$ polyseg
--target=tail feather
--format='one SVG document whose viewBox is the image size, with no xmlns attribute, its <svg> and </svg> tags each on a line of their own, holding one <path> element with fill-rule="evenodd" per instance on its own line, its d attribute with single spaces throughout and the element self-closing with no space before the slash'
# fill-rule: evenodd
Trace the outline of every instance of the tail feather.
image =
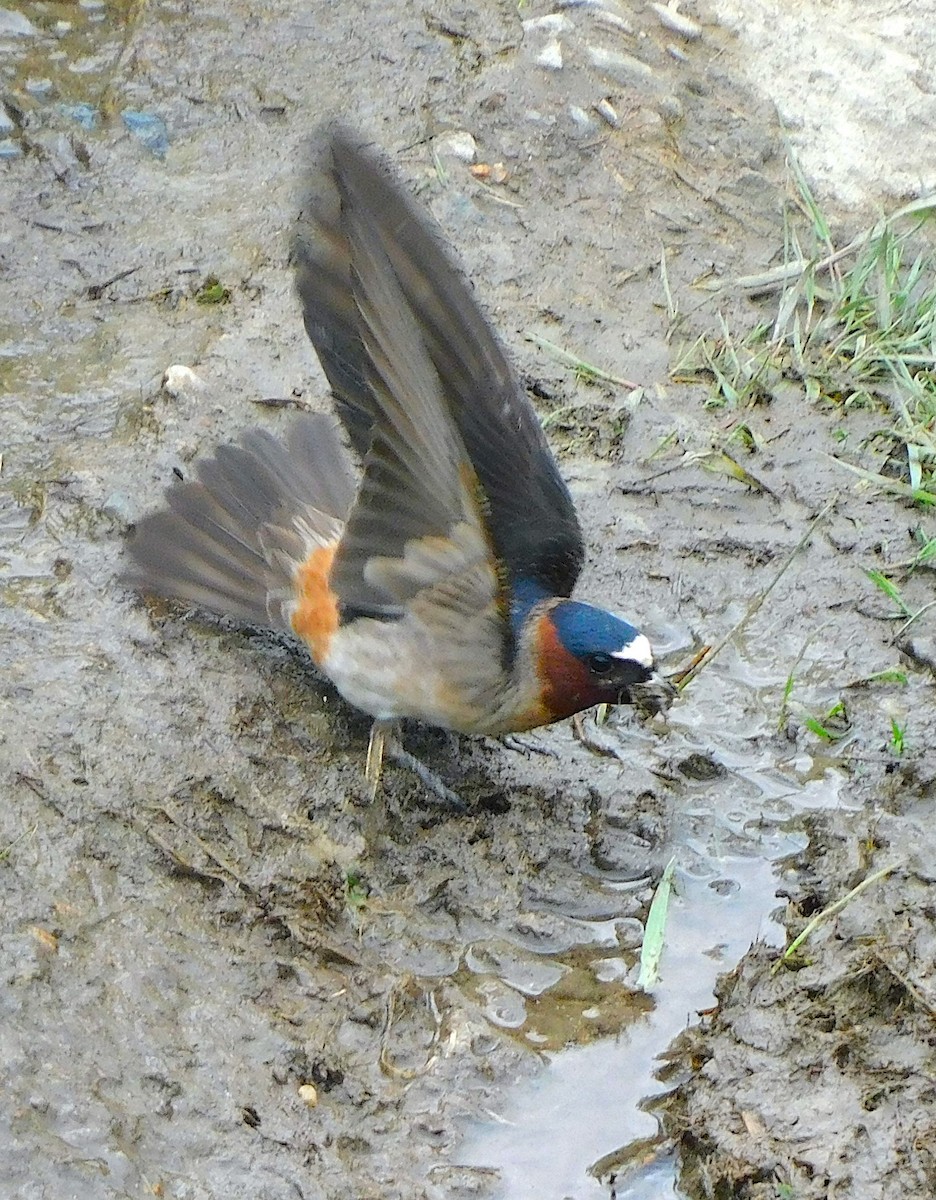
<svg viewBox="0 0 936 1200">
<path fill-rule="evenodd" d="M 188 524 L 176 513 L 164 510 L 148 516 L 138 526 L 131 547 L 132 564 L 124 580 L 142 591 L 182 601 L 226 616 L 256 624 L 268 624 L 266 605 L 266 564 L 258 555 L 246 562 L 225 555 L 211 533 Z"/>
<path fill-rule="evenodd" d="M 167 495 L 167 505 L 187 530 L 203 532 L 206 550 L 223 551 L 225 558 L 246 568 L 256 553 L 256 541 L 245 532 L 245 523 L 240 522 L 204 482 L 198 483 L 193 482 L 185 486 L 172 487 Z"/>
<path fill-rule="evenodd" d="M 198 480 L 174 484 L 167 491 L 168 508 L 141 519 L 128 546 L 132 564 L 125 579 L 137 589 L 181 601 L 246 622 L 286 629 L 295 568 L 312 549 L 333 541 L 346 519 L 355 489 L 346 453 L 333 420 L 324 414 L 310 414 L 297 419 L 285 444 L 264 431 L 255 430 L 243 435 L 240 445 L 223 446 L 196 467 Z"/>
<path fill-rule="evenodd" d="M 332 418 L 325 418 L 329 427 L 330 437 L 322 437 L 320 419 L 294 421 L 290 427 L 286 444 L 286 450 L 295 470 L 302 478 L 316 481 L 314 503 L 317 508 L 345 519 L 355 498 L 357 490 L 357 479 L 351 472 L 344 449 L 339 440 Z M 342 470 L 335 469 L 340 462 Z"/>
</svg>

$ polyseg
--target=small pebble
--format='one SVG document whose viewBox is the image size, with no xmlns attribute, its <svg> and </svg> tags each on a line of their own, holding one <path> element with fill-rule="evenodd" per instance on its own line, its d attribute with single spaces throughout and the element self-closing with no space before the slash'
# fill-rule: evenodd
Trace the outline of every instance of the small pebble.
<svg viewBox="0 0 936 1200">
<path fill-rule="evenodd" d="M 48 78 L 40 79 L 27 79 L 24 85 L 26 91 L 31 95 L 38 98 L 48 97 L 52 92 L 54 88 L 52 80 Z"/>
<path fill-rule="evenodd" d="M 159 117 L 153 114 L 127 109 L 120 114 L 125 126 L 151 153 L 160 158 L 165 157 L 169 147 L 168 131 L 164 121 Z"/>
<path fill-rule="evenodd" d="M 620 120 L 616 111 L 607 99 L 602 99 L 596 103 L 594 107 L 597 114 L 611 127 L 616 129 L 620 127 Z"/>
<path fill-rule="evenodd" d="M 63 115 L 77 122 L 83 128 L 89 131 L 95 129 L 98 119 L 98 112 L 92 105 L 84 103 L 69 105 L 65 104 L 58 106 Z"/>
<path fill-rule="evenodd" d="M 575 8 L 607 10 L 617 11 L 620 15 L 620 6 L 613 0 L 558 0 L 556 7 L 559 9 L 570 9 Z"/>
<path fill-rule="evenodd" d="M 162 381 L 162 390 L 174 399 L 184 398 L 205 390 L 206 385 L 203 379 L 187 366 L 179 364 L 173 364 L 165 371 Z"/>
<path fill-rule="evenodd" d="M 927 637 L 921 635 L 910 639 L 899 645 L 900 649 L 918 664 L 928 668 L 936 676 L 936 637 Z"/>
<path fill-rule="evenodd" d="M 612 12 L 605 11 L 595 12 L 595 21 L 600 24 L 613 29 L 630 36 L 633 36 L 633 26 L 624 18 Z"/>
<path fill-rule="evenodd" d="M 502 184 L 506 182 L 508 175 L 505 167 L 503 163 L 499 163 L 489 164 L 484 163 L 480 164 L 475 164 L 469 167 L 471 174 L 476 178 L 483 181 L 498 184 Z"/>
<path fill-rule="evenodd" d="M 19 37 L 34 36 L 39 33 L 39 29 L 23 15 L 5 8 L 0 8 L 0 37 Z"/>
<path fill-rule="evenodd" d="M 311 1084 L 303 1084 L 298 1089 L 298 1096 L 307 1107 L 312 1108 L 316 1106 L 318 1101 L 317 1089 Z"/>
<path fill-rule="evenodd" d="M 593 973 L 597 981 L 603 983 L 621 982 L 625 980 L 630 969 L 623 958 L 615 957 L 598 960 L 592 964 Z"/>
<path fill-rule="evenodd" d="M 133 521 L 134 507 L 127 495 L 121 492 L 112 492 L 104 501 L 100 510 L 107 516 L 125 525 L 129 525 Z"/>
<path fill-rule="evenodd" d="M 618 943 L 621 949 L 636 949 L 641 946 L 644 935 L 644 926 L 638 919 L 629 917 L 617 920 L 614 925 Z"/>
<path fill-rule="evenodd" d="M 552 39 L 536 57 L 537 64 L 549 70 L 558 71 L 562 69 L 563 65 L 562 51 L 558 39 Z"/>
<path fill-rule="evenodd" d="M 657 110 L 665 121 L 671 121 L 680 120 L 684 115 L 684 111 L 682 103 L 676 96 L 671 94 L 661 98 L 657 106 Z"/>
<path fill-rule="evenodd" d="M 697 40 L 702 36 L 702 28 L 694 21 L 678 12 L 676 3 L 668 6 L 658 3 L 651 3 L 651 7 L 663 26 L 688 41 Z"/>
<path fill-rule="evenodd" d="M 591 130 L 594 126 L 594 122 L 588 113 L 578 105 L 570 104 L 569 109 L 569 114 L 574 124 L 582 130 Z"/>
<path fill-rule="evenodd" d="M 624 84 L 634 86 L 645 86 L 653 80 L 653 71 L 647 64 L 630 55 L 604 49 L 603 47 L 589 46 L 587 49 L 590 62 L 597 68 Z"/>
<path fill-rule="evenodd" d="M 552 13 L 541 17 L 524 20 L 522 26 L 525 33 L 536 32 L 543 32 L 556 35 L 569 31 L 574 27 L 572 22 L 566 17 L 560 13 Z"/>
<path fill-rule="evenodd" d="M 441 155 L 447 155 L 465 163 L 471 163 L 475 161 L 477 150 L 477 145 L 473 136 L 468 131 L 455 131 L 435 138 L 435 150 Z"/>
</svg>

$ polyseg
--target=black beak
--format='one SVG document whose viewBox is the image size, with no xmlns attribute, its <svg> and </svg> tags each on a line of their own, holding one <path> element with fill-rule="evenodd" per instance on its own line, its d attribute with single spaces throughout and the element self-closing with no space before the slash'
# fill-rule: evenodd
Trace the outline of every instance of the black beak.
<svg viewBox="0 0 936 1200">
<path fill-rule="evenodd" d="M 645 681 L 631 684 L 622 691 L 619 702 L 633 705 L 643 716 L 652 716 L 667 712 L 678 695 L 677 690 L 669 680 L 654 670 Z"/>
</svg>

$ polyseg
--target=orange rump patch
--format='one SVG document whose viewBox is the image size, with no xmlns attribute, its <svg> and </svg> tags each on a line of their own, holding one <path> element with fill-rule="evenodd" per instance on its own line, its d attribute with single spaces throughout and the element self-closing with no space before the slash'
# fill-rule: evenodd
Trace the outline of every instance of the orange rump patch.
<svg viewBox="0 0 936 1200">
<path fill-rule="evenodd" d="M 338 628 L 339 620 L 337 596 L 329 589 L 328 579 L 337 546 L 337 542 L 315 549 L 303 563 L 298 566 L 295 575 L 297 603 L 291 619 L 292 626 L 297 635 L 307 644 L 316 663 L 321 664 L 327 656 L 331 637 Z"/>
</svg>

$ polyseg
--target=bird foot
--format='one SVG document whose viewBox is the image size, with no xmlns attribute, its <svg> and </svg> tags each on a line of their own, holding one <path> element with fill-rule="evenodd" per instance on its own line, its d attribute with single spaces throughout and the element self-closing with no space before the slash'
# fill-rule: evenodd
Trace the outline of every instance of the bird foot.
<svg viewBox="0 0 936 1200">
<path fill-rule="evenodd" d="M 522 739 L 512 734 L 507 734 L 498 739 L 503 746 L 508 749 L 528 757 L 532 754 L 536 754 L 546 757 L 559 758 L 558 752 L 534 740 Z"/>
<path fill-rule="evenodd" d="M 399 737 L 399 723 L 394 721 L 376 720 L 372 726 L 366 759 L 365 776 L 369 786 L 371 798 L 375 798 L 381 781 L 383 764 L 385 758 L 413 774 L 430 794 L 440 801 L 442 806 L 454 812 L 465 812 L 467 807 L 464 800 L 444 783 L 431 769 L 403 747 Z"/>
</svg>

